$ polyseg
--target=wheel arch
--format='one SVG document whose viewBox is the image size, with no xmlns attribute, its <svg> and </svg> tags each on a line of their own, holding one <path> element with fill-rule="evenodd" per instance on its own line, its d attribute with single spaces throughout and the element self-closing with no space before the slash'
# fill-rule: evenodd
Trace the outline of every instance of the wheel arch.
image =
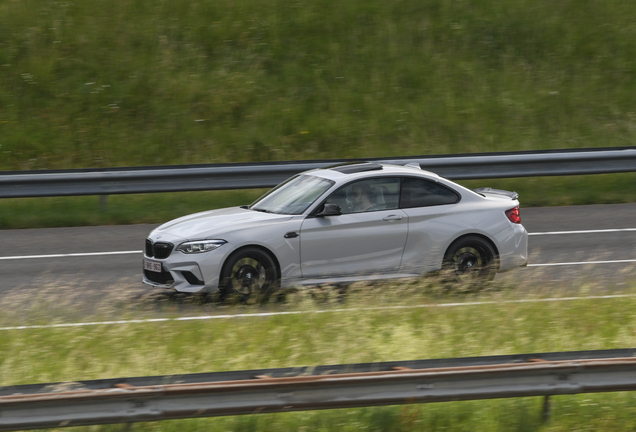
<svg viewBox="0 0 636 432">
<path fill-rule="evenodd" d="M 500 265 L 500 258 L 499 250 L 497 246 L 493 240 L 487 236 L 483 234 L 479 233 L 467 233 L 458 237 L 451 242 L 446 249 L 443 256 L 444 260 L 448 254 L 448 253 L 453 246 L 460 241 L 466 238 L 471 237 L 477 237 L 483 240 L 489 244 L 493 249 L 496 255 L 492 258 L 497 262 L 497 267 L 501 266 Z"/>
<path fill-rule="evenodd" d="M 228 263 L 232 257 L 244 250 L 249 249 L 258 249 L 266 253 L 271 257 L 274 262 L 279 278 L 281 278 L 281 269 L 280 264 L 278 258 L 275 253 L 268 248 L 258 244 L 248 244 L 240 247 L 230 253 L 225 259 L 220 269 L 219 278 L 219 285 L 221 286 L 224 284 L 223 277 Z"/>
</svg>

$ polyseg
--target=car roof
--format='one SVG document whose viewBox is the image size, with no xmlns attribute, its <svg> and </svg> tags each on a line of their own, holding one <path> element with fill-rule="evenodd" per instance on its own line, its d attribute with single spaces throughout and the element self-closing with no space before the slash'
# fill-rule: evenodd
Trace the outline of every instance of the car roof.
<svg viewBox="0 0 636 432">
<path fill-rule="evenodd" d="M 333 165 L 309 171 L 305 173 L 336 181 L 354 179 L 380 175 L 384 176 L 389 175 L 398 175 L 413 174 L 435 180 L 441 178 L 436 174 L 429 171 L 422 170 L 417 163 L 409 164 L 404 166 L 374 162 L 350 162 L 346 163 Z"/>
<path fill-rule="evenodd" d="M 382 170 L 383 168 L 382 164 L 377 163 L 363 162 L 346 162 L 343 163 L 332 165 L 324 168 L 334 170 L 340 172 L 344 174 L 351 174 L 361 172 Z"/>
</svg>

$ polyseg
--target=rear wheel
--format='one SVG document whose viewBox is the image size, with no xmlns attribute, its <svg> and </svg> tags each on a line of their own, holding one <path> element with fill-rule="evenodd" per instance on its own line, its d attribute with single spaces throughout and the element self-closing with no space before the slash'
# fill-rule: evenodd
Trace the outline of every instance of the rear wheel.
<svg viewBox="0 0 636 432">
<path fill-rule="evenodd" d="M 274 261 L 270 254 L 258 248 L 247 248 L 239 251 L 229 257 L 224 266 L 221 277 L 224 294 L 235 295 L 242 299 L 255 298 L 266 298 L 275 288 L 279 281 L 279 275 Z"/>
<path fill-rule="evenodd" d="M 494 278 L 497 271 L 497 256 L 492 246 L 485 240 L 476 236 L 466 236 L 455 241 L 448 249 L 444 257 L 443 270 L 445 276 L 449 279 L 460 283 L 473 284 L 481 284 L 490 281 Z"/>
</svg>

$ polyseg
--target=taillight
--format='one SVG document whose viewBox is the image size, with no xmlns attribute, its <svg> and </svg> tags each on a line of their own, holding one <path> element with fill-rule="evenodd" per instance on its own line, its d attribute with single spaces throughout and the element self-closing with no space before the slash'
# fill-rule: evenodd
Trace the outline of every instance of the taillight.
<svg viewBox="0 0 636 432">
<path fill-rule="evenodd" d="M 505 211 L 505 214 L 512 223 L 521 224 L 520 211 L 518 206 L 511 209 Z"/>
</svg>

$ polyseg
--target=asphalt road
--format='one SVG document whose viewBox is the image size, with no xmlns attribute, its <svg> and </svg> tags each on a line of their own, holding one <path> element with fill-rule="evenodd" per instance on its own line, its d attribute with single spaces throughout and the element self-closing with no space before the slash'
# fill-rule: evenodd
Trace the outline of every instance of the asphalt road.
<svg viewBox="0 0 636 432">
<path fill-rule="evenodd" d="M 156 225 L 90 227 L 14 230 L 0 231 L 0 237 L 4 246 L 0 252 L 0 298 L 7 293 L 60 290 L 77 296 L 92 293 L 109 292 L 113 290 L 148 290 L 141 282 L 141 254 L 146 236 Z M 521 209 L 522 222 L 530 234 L 530 259 L 528 268 L 515 270 L 499 277 L 526 279 L 532 277 L 542 282 L 561 283 L 574 279 L 600 283 L 607 287 L 619 287 L 636 275 L 636 220 L 636 204 L 603 205 Z M 612 232 L 588 232 L 568 233 L 563 232 L 591 230 L 624 230 Z M 98 253 L 90 256 L 65 256 L 69 254 L 82 254 Z M 109 252 L 122 252 L 121 254 L 103 255 Z M 595 264 L 579 264 L 582 262 L 598 262 Z"/>
</svg>

